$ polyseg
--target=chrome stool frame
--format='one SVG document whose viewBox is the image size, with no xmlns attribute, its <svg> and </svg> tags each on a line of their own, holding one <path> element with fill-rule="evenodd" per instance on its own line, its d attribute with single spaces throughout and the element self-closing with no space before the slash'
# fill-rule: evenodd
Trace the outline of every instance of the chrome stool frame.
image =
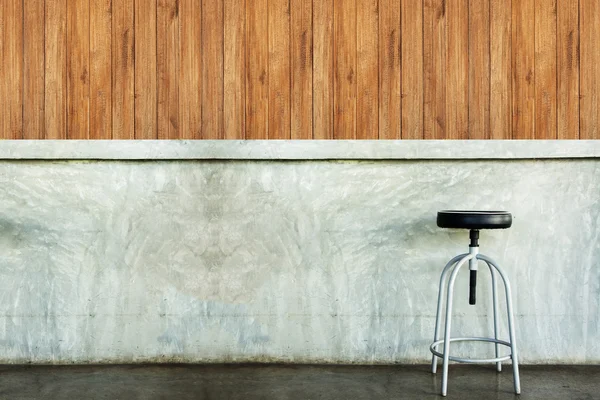
<svg viewBox="0 0 600 400">
<path fill-rule="evenodd" d="M 520 384 L 514 320 L 510 284 L 508 278 L 496 262 L 479 252 L 478 241 L 478 230 L 471 229 L 471 244 L 469 248 L 469 253 L 458 255 L 448 262 L 441 275 L 439 287 L 434 340 L 430 347 L 432 354 L 432 373 L 437 373 L 437 358 L 443 358 L 442 396 L 447 396 L 448 368 L 449 361 L 468 363 L 496 363 L 496 371 L 501 372 L 501 362 L 512 359 L 514 390 L 516 394 L 520 394 Z M 470 303 L 475 304 L 475 296 L 473 278 L 473 271 L 477 271 L 479 260 L 484 261 L 488 266 L 491 276 L 494 329 L 494 338 L 474 337 L 467 337 L 451 338 L 451 323 L 454 285 L 458 272 L 468 261 L 471 274 L 471 294 Z M 495 344 L 495 358 L 487 359 L 473 359 L 454 357 L 450 355 L 450 343 L 462 341 L 475 341 L 490 342 Z M 496 288 L 496 272 L 501 276 L 505 289 L 509 334 L 509 342 L 498 339 L 498 298 Z M 438 340 L 442 316 L 442 305 L 446 278 L 450 272 L 450 276 L 447 286 L 446 311 L 444 338 Z M 510 347 L 510 355 L 499 356 L 499 345 Z M 438 352 L 437 347 L 443 344 L 443 352 Z M 477 233 L 474 241 L 473 231 Z"/>
</svg>

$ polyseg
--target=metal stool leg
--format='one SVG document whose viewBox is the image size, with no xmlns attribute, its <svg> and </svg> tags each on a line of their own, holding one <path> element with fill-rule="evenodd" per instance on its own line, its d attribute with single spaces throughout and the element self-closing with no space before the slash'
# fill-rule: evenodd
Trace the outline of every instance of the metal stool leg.
<svg viewBox="0 0 600 400">
<path fill-rule="evenodd" d="M 520 394 L 521 390 L 520 387 L 520 383 L 518 363 L 518 356 L 516 342 L 515 327 L 512 302 L 511 290 L 509 281 L 507 277 L 497 264 L 493 260 L 486 256 L 480 254 L 476 257 L 486 262 L 489 265 L 493 266 L 500 275 L 504 283 L 507 306 L 508 322 L 512 364 L 513 364 L 513 370 L 514 390 L 516 394 Z"/>
<path fill-rule="evenodd" d="M 446 277 L 448 273 L 454 266 L 460 260 L 464 257 L 469 255 L 468 253 L 464 253 L 455 257 L 448 262 L 444 268 L 440 278 L 437 307 L 436 320 L 433 343 L 438 340 L 439 330 L 442 314 L 442 300 L 444 292 L 444 284 Z M 437 371 L 437 356 L 433 353 L 432 360 L 432 372 L 434 375 Z"/>
<path fill-rule="evenodd" d="M 450 361 L 478 363 L 485 362 L 495 362 L 497 370 L 501 371 L 501 361 L 512 359 L 513 369 L 514 389 L 516 394 L 520 394 L 520 386 L 514 317 L 510 284 L 506 275 L 495 262 L 488 257 L 478 253 L 478 247 L 471 247 L 469 253 L 460 255 L 454 258 L 445 266 L 440 279 L 434 341 L 429 349 L 433 352 L 432 365 L 432 373 L 436 372 L 438 357 L 443 358 L 442 395 L 446 397 L 448 380 L 448 365 Z M 456 276 L 468 260 L 471 268 L 475 259 L 485 261 L 491 273 L 494 320 L 494 339 L 476 337 L 451 339 L 451 323 L 453 300 L 453 293 Z M 495 343 L 495 358 L 489 359 L 468 359 L 450 356 L 450 341 L 482 341 Z M 498 318 L 498 306 L 496 276 L 496 272 L 499 274 L 504 284 L 507 307 L 507 314 L 510 338 L 508 342 L 498 339 L 498 331 L 499 327 Z M 445 331 L 443 340 L 438 340 L 442 311 L 442 300 L 446 296 Z M 505 356 L 499 356 L 499 344 L 510 348 L 512 354 Z M 451 271 L 447 284 L 447 293 L 443 293 L 447 275 Z M 442 354 L 435 348 L 443 343 L 444 347 Z"/>
<path fill-rule="evenodd" d="M 444 341 L 443 364 L 442 387 L 442 396 L 446 396 L 447 392 L 448 370 L 450 346 L 451 319 L 452 313 L 453 291 L 456 277 L 462 266 L 468 261 L 476 257 L 475 252 L 462 258 L 453 270 L 449 279 L 446 306 L 446 313 L 445 326 Z"/>
<path fill-rule="evenodd" d="M 488 265 L 490 271 L 491 277 L 492 294 L 493 310 L 494 337 L 497 341 L 499 339 L 498 334 L 498 329 L 499 325 L 498 320 L 498 301 L 496 287 L 497 289 L 496 283 L 496 279 L 494 269 L 489 263 L 485 263 Z M 499 359 L 499 344 L 495 342 L 495 357 Z M 496 368 L 497 372 L 501 372 L 502 367 L 501 362 L 496 362 Z"/>
</svg>

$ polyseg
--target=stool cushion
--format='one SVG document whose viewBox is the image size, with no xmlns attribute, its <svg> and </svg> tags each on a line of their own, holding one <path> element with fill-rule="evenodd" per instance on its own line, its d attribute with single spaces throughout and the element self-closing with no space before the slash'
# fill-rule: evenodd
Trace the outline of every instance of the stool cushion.
<svg viewBox="0 0 600 400">
<path fill-rule="evenodd" d="M 509 212 L 503 211 L 474 211 L 452 210 L 439 211 L 437 215 L 437 223 L 438 227 L 445 228 L 474 229 L 505 229 L 511 227 L 512 223 L 512 216 Z"/>
</svg>

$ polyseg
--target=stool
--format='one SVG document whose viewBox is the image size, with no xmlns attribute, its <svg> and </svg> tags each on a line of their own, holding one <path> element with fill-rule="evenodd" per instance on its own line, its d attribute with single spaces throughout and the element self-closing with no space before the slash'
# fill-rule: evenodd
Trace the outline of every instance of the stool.
<svg viewBox="0 0 600 400">
<path fill-rule="evenodd" d="M 479 253 L 479 230 L 486 229 L 506 229 L 512 225 L 512 215 L 504 211 L 466 211 L 447 210 L 438 212 L 437 219 L 437 225 L 442 228 L 470 229 L 470 239 L 469 252 L 456 256 L 447 263 L 441 275 L 439 288 L 434 340 L 430 347 L 432 354 L 432 372 L 436 374 L 438 357 L 443 359 L 442 396 L 447 395 L 448 367 L 449 361 L 472 363 L 496 363 L 497 372 L 501 372 L 501 362 L 512 358 L 514 388 L 515 394 L 520 394 L 520 386 L 517 351 L 515 337 L 515 327 L 509 280 L 498 264 L 488 257 Z M 470 283 L 469 304 L 475 305 L 476 301 L 476 292 L 477 270 L 479 260 L 484 261 L 488 266 L 491 276 L 494 331 L 494 338 L 478 337 L 467 337 L 451 338 L 451 322 L 454 282 L 459 271 L 468 261 L 470 273 Z M 450 343 L 469 341 L 491 342 L 495 344 L 495 358 L 487 359 L 473 359 L 454 357 L 450 355 Z M 500 276 L 504 284 L 506 300 L 509 334 L 509 342 L 498 339 L 498 300 L 496 290 L 496 271 Z M 447 286 L 446 313 L 444 339 L 438 339 L 442 314 L 442 303 L 444 295 L 444 284 L 449 272 L 450 276 Z M 499 356 L 499 345 L 510 347 L 510 355 Z M 443 353 L 437 350 L 437 346 L 443 345 Z"/>
</svg>

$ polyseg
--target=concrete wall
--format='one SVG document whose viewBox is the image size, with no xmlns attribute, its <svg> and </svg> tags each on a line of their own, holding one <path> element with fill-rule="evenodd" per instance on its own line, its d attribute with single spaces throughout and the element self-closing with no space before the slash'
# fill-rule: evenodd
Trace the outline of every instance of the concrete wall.
<svg viewBox="0 0 600 400">
<path fill-rule="evenodd" d="M 32 150 L 10 143 L 0 151 L 0 326 L 0 363 L 140 362 L 144 361 L 217 362 L 270 361 L 330 363 L 428 363 L 439 275 L 447 259 L 468 249 L 467 231 L 437 229 L 434 219 L 440 209 L 505 209 L 514 213 L 514 224 L 510 230 L 481 232 L 481 252 L 497 260 L 512 278 L 520 353 L 524 363 L 600 363 L 600 153 L 597 146 L 590 152 L 568 156 L 568 149 L 539 151 L 532 160 L 525 154 L 511 160 L 504 146 L 487 141 L 489 159 L 445 159 L 434 156 L 436 144 L 421 144 L 429 159 L 409 159 L 406 155 L 373 161 L 373 155 L 343 161 L 327 160 L 214 160 L 207 156 L 185 160 L 70 160 L 90 158 L 81 152 L 41 161 L 43 149 L 21 161 L 19 154 Z M 482 268 L 478 288 L 479 304 L 468 306 L 468 272 L 460 274 L 456 292 L 454 332 L 458 335 L 489 335 L 491 330 L 489 278 Z M 480 357 L 491 354 L 491 346 L 455 347 L 463 354 L 474 349 Z M 134 146 L 173 147 L 156 142 Z"/>
</svg>

